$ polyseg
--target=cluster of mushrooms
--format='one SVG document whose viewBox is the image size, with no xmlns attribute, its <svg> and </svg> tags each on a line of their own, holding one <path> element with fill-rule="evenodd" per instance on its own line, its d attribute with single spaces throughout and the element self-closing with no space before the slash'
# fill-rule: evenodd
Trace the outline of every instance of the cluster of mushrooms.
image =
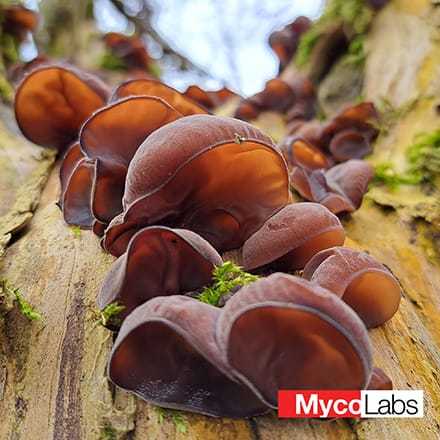
<svg viewBox="0 0 440 440">
<path fill-rule="evenodd" d="M 367 103 L 348 109 L 327 123 L 309 122 L 314 113 L 314 88 L 300 76 L 288 83 L 278 78 L 269 83 L 260 96 L 241 101 L 239 112 L 245 107 L 290 109 L 291 134 L 279 147 L 256 127 L 240 119 L 214 116 L 208 111 L 232 94 L 222 91 L 210 94 L 194 87 L 184 95 L 157 80 L 142 78 L 129 80 L 112 91 L 95 77 L 66 64 L 43 64 L 27 73 L 16 90 L 15 115 L 23 134 L 38 145 L 56 147 L 64 156 L 60 169 L 61 193 L 59 205 L 66 223 L 95 231 L 105 250 L 116 257 L 97 298 L 100 310 L 114 303 L 123 306 L 119 331 L 108 363 L 108 376 L 116 385 L 160 406 L 191 411 L 212 416 L 251 417 L 277 407 L 278 389 L 341 389 L 390 388 L 391 383 L 381 370 L 374 368 L 367 329 L 380 325 L 396 314 L 401 296 L 400 285 L 387 268 L 365 253 L 342 247 L 345 239 L 344 228 L 335 213 L 351 212 L 360 205 L 371 171 L 362 159 L 376 133 L 370 119 L 375 115 L 373 106 Z M 236 249 L 243 269 L 263 277 L 230 293 L 222 308 L 201 302 L 195 294 L 211 283 L 214 269 L 223 263 L 220 253 Z M 291 184 L 309 202 L 292 203 Z M 281 104 L 286 95 L 290 104 Z M 291 274 L 302 270 L 301 277 Z"/>
</svg>

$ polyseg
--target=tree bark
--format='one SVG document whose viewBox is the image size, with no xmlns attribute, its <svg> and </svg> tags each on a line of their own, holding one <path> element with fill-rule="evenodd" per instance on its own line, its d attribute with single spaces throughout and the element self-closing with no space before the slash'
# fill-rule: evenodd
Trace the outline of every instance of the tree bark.
<svg viewBox="0 0 440 440">
<path fill-rule="evenodd" d="M 109 385 L 105 375 L 106 362 L 112 342 L 112 334 L 97 324 L 94 313 L 96 295 L 113 258 L 103 253 L 95 236 L 90 232 L 81 232 L 80 237 L 66 226 L 55 203 L 59 194 L 58 163 L 54 164 L 53 154 L 28 143 L 15 130 L 9 108 L 2 111 L 4 124 L 0 125 L 0 251 L 6 251 L 1 260 L 0 276 L 19 289 L 25 297 L 44 316 L 41 322 L 28 322 L 15 308 L 5 314 L 0 322 L 0 439 L 17 440 L 106 439 L 201 439 L 314 439 L 436 439 L 440 437 L 440 383 L 440 301 L 438 291 L 440 284 L 440 270 L 435 238 L 438 230 L 438 198 L 424 194 L 418 187 L 395 192 L 380 188 L 371 190 L 360 210 L 344 221 L 348 237 L 347 246 L 367 251 L 388 266 L 401 282 L 404 294 L 399 311 L 389 323 L 370 331 L 374 352 L 374 363 L 392 377 L 395 389 L 423 389 L 425 393 L 425 417 L 420 419 L 373 419 L 354 422 L 339 420 L 329 422 L 313 420 L 293 421 L 278 420 L 275 414 L 248 420 L 215 419 L 183 413 L 183 427 L 170 416 L 164 418 L 150 405 Z M 397 106 L 417 98 L 416 104 L 377 141 L 372 161 L 391 160 L 397 165 L 416 132 L 431 131 L 439 126 L 434 108 L 440 95 L 439 67 L 440 49 L 435 43 L 437 12 L 428 0 L 394 0 L 378 14 L 368 35 L 368 53 L 363 84 L 363 96 L 376 102 L 385 95 Z M 263 114 L 256 123 L 277 138 L 281 138 L 285 130 L 279 115 Z"/>
</svg>

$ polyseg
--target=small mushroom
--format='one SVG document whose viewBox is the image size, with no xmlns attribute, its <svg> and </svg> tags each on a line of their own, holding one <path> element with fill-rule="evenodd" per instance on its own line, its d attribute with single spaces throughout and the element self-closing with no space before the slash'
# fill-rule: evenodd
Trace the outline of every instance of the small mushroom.
<svg viewBox="0 0 440 440">
<path fill-rule="evenodd" d="M 135 35 L 133 36 L 129 36 L 114 32 L 109 32 L 104 37 L 104 42 L 106 45 L 116 57 L 123 61 L 123 62 L 129 70 L 139 70 L 144 71 L 149 69 L 152 62 L 152 60 L 141 38 Z"/>
<path fill-rule="evenodd" d="M 79 130 L 84 121 L 95 111 L 104 105 L 108 97 L 107 87 L 97 78 L 75 68 L 58 65 L 46 65 L 30 72 L 22 81 L 18 87 L 15 98 L 15 114 L 17 122 L 24 136 L 36 144 L 63 150 L 77 138 Z"/>
<path fill-rule="evenodd" d="M 24 40 L 28 32 L 33 32 L 37 28 L 38 22 L 38 14 L 31 10 L 20 5 L 11 5 L 0 7 L 0 13 L 2 20 L 2 27 L 3 32 L 15 36 L 20 42 Z"/>
<path fill-rule="evenodd" d="M 321 150 L 328 150 L 332 155 L 336 161 L 341 162 L 350 159 L 360 159 L 371 153 L 372 149 L 371 142 L 378 136 L 377 122 L 378 118 L 378 114 L 373 104 L 369 102 L 364 102 L 357 105 L 347 108 L 326 123 L 320 123 L 317 121 L 306 121 L 296 118 L 289 124 L 288 129 L 289 134 L 303 138 Z"/>
<path fill-rule="evenodd" d="M 268 408 L 249 389 L 232 378 L 229 367 L 224 361 L 216 343 L 215 331 L 220 309 L 188 297 L 177 295 L 152 299 L 134 310 L 124 321 L 111 353 L 108 368 L 108 377 L 118 386 L 135 394 L 145 400 L 159 406 L 190 411 L 216 417 L 250 417 L 267 412 Z"/>
<path fill-rule="evenodd" d="M 322 170 L 308 170 L 303 167 L 295 167 L 290 176 L 292 187 L 303 197 L 308 200 L 322 204 L 335 214 L 354 212 L 361 205 L 363 198 L 374 175 L 372 166 L 363 160 L 357 160 L 353 159 L 333 167 L 326 171 Z"/>
<path fill-rule="evenodd" d="M 346 248 L 336 247 L 321 252 L 314 256 L 305 267 L 303 276 L 334 293 L 350 306 L 360 317 L 368 328 L 377 327 L 392 318 L 398 309 L 401 297 L 401 289 L 398 282 L 387 268 L 367 254 Z"/>
<path fill-rule="evenodd" d="M 288 136 L 280 143 L 280 149 L 289 167 L 299 166 L 308 170 L 323 169 L 329 168 L 331 164 L 330 159 L 319 149 L 314 146 L 309 142 L 302 138 L 297 136 Z"/>
<path fill-rule="evenodd" d="M 139 231 L 130 241 L 126 253 L 116 260 L 104 281 L 97 301 L 99 309 L 103 309 L 110 304 L 116 302 L 124 308 L 118 316 L 123 319 L 130 314 L 133 309 L 154 297 L 181 294 L 199 289 L 211 283 L 213 268 L 222 264 L 222 258 L 208 242 L 193 232 L 181 229 L 172 229 L 160 226 L 152 226 Z"/>
<path fill-rule="evenodd" d="M 144 95 L 160 97 L 185 117 L 194 114 L 205 114 L 207 111 L 191 99 L 171 87 L 164 84 L 159 81 L 151 79 L 133 79 L 121 84 L 115 91 L 112 98 L 113 100 L 123 98 L 130 96 Z"/>
<path fill-rule="evenodd" d="M 235 119 L 205 115 L 195 115 L 182 118 L 164 126 L 152 133 L 137 151 L 129 166 L 123 199 L 124 213 L 113 220 L 106 232 L 103 244 L 105 249 L 117 257 L 125 251 L 129 240 L 137 230 L 149 225 L 160 224 L 192 230 L 208 240 L 217 250 L 222 251 L 239 248 L 248 237 L 275 211 L 290 202 L 287 167 L 281 154 L 270 139 L 253 126 Z"/>
<path fill-rule="evenodd" d="M 324 249 L 343 244 L 345 239 L 344 230 L 338 218 L 323 206 L 315 203 L 295 203 L 285 207 L 268 219 L 258 231 L 245 241 L 242 251 L 242 263 L 245 270 L 251 270 L 269 267 L 276 270 L 289 271 L 303 268 L 313 255 Z"/>
<path fill-rule="evenodd" d="M 190 85 L 183 94 L 183 95 L 187 97 L 201 105 L 208 110 L 212 111 L 217 107 L 223 104 L 230 99 L 238 96 L 238 95 L 226 87 L 213 91 L 207 91 L 202 89 L 197 85 Z"/>
<path fill-rule="evenodd" d="M 393 388 L 392 380 L 389 378 L 383 370 L 377 367 L 374 367 L 372 373 L 370 381 L 368 385 L 368 390 L 392 390 Z"/>
<path fill-rule="evenodd" d="M 269 44 L 270 46 L 277 56 L 280 62 L 279 71 L 282 71 L 289 63 L 292 59 L 297 49 L 301 35 L 309 29 L 311 25 L 311 21 L 306 17 L 300 16 L 280 30 L 272 33 L 269 38 Z"/>
<path fill-rule="evenodd" d="M 372 367 L 371 348 L 366 328 L 350 307 L 330 292 L 309 281 L 286 274 L 276 273 L 245 286 L 226 303 L 218 320 L 217 327 L 217 342 L 235 377 L 247 385 L 268 405 L 273 408 L 277 408 L 277 394 L 279 389 L 311 389 L 315 390 L 336 389 L 363 389 L 369 384 Z"/>
</svg>

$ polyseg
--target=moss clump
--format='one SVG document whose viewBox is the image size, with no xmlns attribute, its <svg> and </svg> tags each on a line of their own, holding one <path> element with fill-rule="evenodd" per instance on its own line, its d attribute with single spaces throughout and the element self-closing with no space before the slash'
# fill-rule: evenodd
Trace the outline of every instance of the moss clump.
<svg viewBox="0 0 440 440">
<path fill-rule="evenodd" d="M 376 166 L 375 169 L 374 182 L 387 185 L 391 189 L 397 189 L 401 184 L 414 185 L 418 184 L 422 181 L 422 177 L 418 172 L 413 172 L 397 173 L 394 168 L 392 164 L 388 162 L 384 162 Z"/>
<path fill-rule="evenodd" d="M 211 286 L 207 287 L 199 294 L 198 299 L 203 302 L 216 306 L 218 306 L 221 298 L 235 289 L 251 283 L 257 280 L 260 277 L 246 272 L 239 266 L 230 261 L 226 261 L 220 266 L 215 267 L 213 271 L 213 282 Z"/>
<path fill-rule="evenodd" d="M 98 319 L 99 324 L 105 327 L 107 326 L 118 327 L 121 325 L 121 319 L 119 315 L 125 308 L 125 306 L 121 305 L 120 306 L 117 302 L 113 302 L 105 307 L 103 310 L 98 313 L 99 318 Z"/>
<path fill-rule="evenodd" d="M 425 181 L 433 181 L 434 178 L 440 174 L 440 130 L 436 130 L 429 133 L 421 133 L 416 136 L 412 145 L 407 150 L 407 156 L 410 167 L 411 170 L 420 174 Z"/>
<path fill-rule="evenodd" d="M 21 314 L 31 321 L 42 320 L 42 315 L 37 311 L 25 300 L 23 296 L 20 292 L 18 288 L 14 287 L 6 280 L 0 280 L 0 304 L 7 304 L 9 303 L 18 308 Z"/>
<path fill-rule="evenodd" d="M 117 440 L 117 435 L 116 431 L 110 424 L 106 424 L 102 429 L 101 431 L 100 440 Z"/>
<path fill-rule="evenodd" d="M 165 419 L 169 418 L 175 426 L 177 432 L 185 434 L 188 432 L 188 423 L 184 415 L 180 411 L 169 409 L 164 408 L 157 406 L 155 408 L 157 415 L 159 424 L 163 423 Z"/>
<path fill-rule="evenodd" d="M 350 30 L 353 35 L 352 44 L 350 44 L 348 52 L 348 62 L 362 63 L 365 59 L 363 40 L 362 36 L 367 30 L 371 22 L 373 15 L 372 9 L 368 6 L 364 0 L 332 0 L 328 4 L 322 15 L 313 25 L 308 31 L 303 34 L 300 40 L 295 59 L 295 63 L 300 67 L 304 66 L 309 60 L 311 52 L 319 39 L 329 24 L 340 23 L 344 24 Z"/>
</svg>

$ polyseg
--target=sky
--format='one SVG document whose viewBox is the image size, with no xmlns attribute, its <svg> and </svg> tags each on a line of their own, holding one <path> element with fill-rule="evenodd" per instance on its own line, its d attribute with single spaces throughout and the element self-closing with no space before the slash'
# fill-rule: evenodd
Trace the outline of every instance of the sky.
<svg viewBox="0 0 440 440">
<path fill-rule="evenodd" d="M 265 82 L 277 74 L 278 62 L 267 43 L 268 37 L 273 30 L 279 28 L 292 21 L 299 15 L 305 15 L 311 18 L 317 18 L 322 10 L 323 0 L 150 0 L 155 10 L 155 28 L 170 45 L 210 74 L 211 78 L 199 78 L 176 71 L 164 65 L 162 79 L 171 85 L 181 90 L 195 81 L 209 89 L 214 89 L 222 85 L 226 85 L 246 96 L 256 93 L 263 88 Z M 95 16 L 99 30 L 105 31 L 128 32 L 132 31 L 127 21 L 114 9 L 109 0 L 95 0 Z M 153 56 L 159 56 L 157 49 L 150 41 L 149 50 Z M 127 5 L 135 10 L 138 0 L 125 0 Z M 29 5 L 35 4 L 38 0 L 28 0 Z"/>
</svg>

